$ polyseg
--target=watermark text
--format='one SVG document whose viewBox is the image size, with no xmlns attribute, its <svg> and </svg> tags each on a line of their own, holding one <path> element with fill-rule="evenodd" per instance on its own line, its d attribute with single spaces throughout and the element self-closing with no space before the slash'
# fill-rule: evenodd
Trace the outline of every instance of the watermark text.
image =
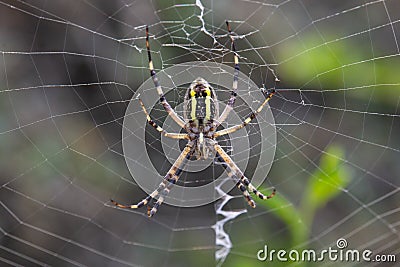
<svg viewBox="0 0 400 267">
<path fill-rule="evenodd" d="M 267 245 L 262 249 L 257 252 L 257 259 L 261 261 L 275 261 L 275 260 L 283 262 L 290 261 L 297 261 L 312 262 L 325 261 L 327 260 L 335 262 L 359 262 L 363 261 L 368 262 L 396 262 L 396 255 L 387 254 L 389 255 L 380 254 L 374 255 L 372 251 L 367 249 L 363 250 L 351 249 L 347 249 L 347 239 L 341 238 L 336 241 L 336 247 L 329 247 L 318 252 L 312 249 L 297 250 L 293 249 L 288 251 L 283 249 L 277 250 L 273 249 L 269 249 Z"/>
</svg>

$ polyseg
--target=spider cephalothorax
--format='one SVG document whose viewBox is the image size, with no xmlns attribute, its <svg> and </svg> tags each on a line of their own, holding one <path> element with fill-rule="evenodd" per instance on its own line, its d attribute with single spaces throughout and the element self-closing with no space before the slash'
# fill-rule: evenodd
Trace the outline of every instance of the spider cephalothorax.
<svg viewBox="0 0 400 267">
<path fill-rule="evenodd" d="M 263 90 L 265 98 L 257 110 L 253 112 L 241 124 L 217 131 L 217 127 L 225 120 L 230 112 L 233 108 L 237 94 L 238 79 L 239 73 L 239 59 L 236 53 L 234 39 L 231 32 L 229 22 L 227 21 L 228 34 L 231 40 L 235 66 L 231 95 L 223 111 L 220 115 L 217 97 L 214 90 L 206 80 L 200 77 L 194 80 L 186 92 L 184 100 L 184 117 L 183 119 L 175 112 L 166 99 L 156 74 L 151 57 L 148 28 L 146 26 L 146 45 L 148 56 L 150 73 L 160 98 L 160 103 L 168 114 L 187 133 L 169 133 L 155 123 L 151 118 L 141 100 L 139 100 L 148 122 L 152 126 L 166 137 L 177 139 L 185 139 L 189 141 L 168 172 L 159 186 L 148 196 L 136 204 L 130 205 L 123 205 L 111 200 L 115 205 L 121 208 L 130 208 L 135 209 L 143 206 L 148 205 L 148 216 L 152 216 L 156 213 L 158 208 L 163 202 L 165 197 L 169 192 L 171 188 L 178 180 L 183 168 L 188 160 L 194 155 L 198 159 L 206 159 L 209 157 L 214 157 L 219 161 L 223 163 L 229 177 L 235 181 L 237 186 L 242 192 L 250 206 L 254 208 L 256 205 L 249 193 L 249 191 L 253 193 L 262 199 L 269 199 L 275 195 L 275 188 L 270 195 L 266 196 L 257 190 L 244 175 L 237 165 L 218 143 L 217 138 L 234 132 L 244 127 L 252 121 L 272 97 L 275 93 L 275 89 Z M 154 205 L 148 203 L 159 197 Z"/>
</svg>

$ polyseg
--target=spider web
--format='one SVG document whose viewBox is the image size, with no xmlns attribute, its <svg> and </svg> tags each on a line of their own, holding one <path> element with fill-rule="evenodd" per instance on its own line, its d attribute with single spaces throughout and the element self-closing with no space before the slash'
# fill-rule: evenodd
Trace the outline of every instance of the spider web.
<svg viewBox="0 0 400 267">
<path fill-rule="evenodd" d="M 394 0 L 336 1 L 279 0 L 191 1 L 19 1 L 0 1 L 1 75 L 0 100 L 0 261 L 7 266 L 61 265 L 74 266 L 203 266 L 222 265 L 227 266 L 266 265 L 257 260 L 257 251 L 266 246 L 276 249 L 306 248 L 324 249 L 335 244 L 338 238 L 345 238 L 353 249 L 369 249 L 376 253 L 400 255 L 399 175 L 400 171 L 400 80 L 398 74 L 400 63 L 399 34 L 400 4 Z M 257 201 L 257 209 L 250 209 L 237 188 L 226 194 L 217 187 L 215 192 L 223 197 L 208 205 L 186 208 L 163 204 L 152 219 L 147 218 L 145 209 L 131 210 L 116 209 L 109 201 L 110 197 L 128 204 L 140 201 L 146 194 L 133 179 L 124 158 L 122 131 L 128 105 L 136 99 L 135 92 L 149 77 L 145 40 L 145 25 L 149 25 L 151 47 L 154 64 L 158 72 L 178 64 L 195 61 L 234 65 L 225 23 L 227 18 L 231 23 L 242 72 L 261 88 L 276 87 L 277 93 L 269 104 L 274 117 L 277 141 L 274 161 L 256 168 L 272 168 L 259 190 L 267 194 L 273 186 L 286 204 L 268 208 Z M 339 147 L 343 153 L 333 154 L 349 180 L 345 186 L 328 183 L 338 194 L 318 210 L 312 224 L 305 227 L 311 234 L 304 242 L 289 243 L 291 229 L 306 225 L 301 221 L 284 222 L 279 215 L 300 206 L 310 178 L 323 169 L 320 164 L 322 157 L 332 155 L 330 146 Z M 257 163 L 264 152 L 260 127 L 267 122 L 261 113 L 256 121 L 235 135 L 221 140 L 220 144 L 234 157 L 244 153 L 249 162 L 237 162 L 249 178 L 253 177 Z M 146 151 L 137 151 L 137 158 L 129 158 L 141 165 L 141 155 L 147 153 L 158 173 L 149 172 L 149 179 L 166 173 L 185 143 L 164 148 L 159 133 L 144 123 Z M 179 181 L 182 186 L 193 187 L 209 183 L 224 171 L 220 163 L 214 162 L 200 174 L 184 173 Z M 258 93 L 242 81 L 234 111 L 238 119 L 243 119 L 260 104 L 259 99 L 247 104 L 242 97 Z M 148 108 L 155 120 L 169 131 L 175 130 L 159 104 Z M 174 107 L 182 103 L 186 86 L 168 88 L 167 98 Z M 226 103 L 230 88 L 217 88 L 218 99 Z M 248 148 L 240 152 L 233 144 L 248 139 Z M 334 265 L 328 261 L 319 264 Z"/>
</svg>

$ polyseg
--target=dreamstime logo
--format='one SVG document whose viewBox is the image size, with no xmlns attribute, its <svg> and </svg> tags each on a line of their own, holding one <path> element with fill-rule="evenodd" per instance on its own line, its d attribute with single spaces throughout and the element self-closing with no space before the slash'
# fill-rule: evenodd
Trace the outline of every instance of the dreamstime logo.
<svg viewBox="0 0 400 267">
<path fill-rule="evenodd" d="M 347 240 L 343 238 L 339 238 L 336 243 L 337 249 L 329 247 L 318 252 L 312 249 L 298 250 L 294 250 L 287 251 L 282 249 L 280 250 L 269 250 L 267 245 L 262 249 L 257 252 L 257 259 L 261 261 L 272 261 L 276 260 L 284 262 L 287 261 L 299 261 L 310 262 L 323 261 L 327 260 L 337 262 L 337 261 L 344 262 L 358 262 L 362 261 L 369 262 L 395 262 L 396 258 L 395 255 L 371 255 L 374 253 L 370 250 L 366 249 L 361 251 L 354 249 L 346 249 L 348 246 Z"/>
<path fill-rule="evenodd" d="M 138 100 L 139 95 L 149 113 L 160 100 L 151 78 L 149 78 L 138 89 L 129 104 L 124 117 L 122 137 L 123 152 L 129 170 L 136 183 L 149 194 L 157 187 L 166 173 L 159 173 L 153 163 L 158 167 L 164 162 L 150 158 L 146 144 L 146 135 L 145 126 L 147 122 Z M 226 65 L 213 62 L 188 62 L 181 64 L 175 65 L 161 71 L 157 75 L 164 92 L 167 96 L 168 91 L 187 86 L 197 77 L 202 77 L 221 92 L 223 88 L 228 90 L 232 87 L 234 68 Z M 193 207 L 208 204 L 218 199 L 220 195 L 215 192 L 215 188 L 223 184 L 222 191 L 229 192 L 236 184 L 229 180 L 224 183 L 227 173 L 221 173 L 219 177 L 214 177 L 209 183 L 193 187 L 185 187 L 175 183 L 169 194 L 165 197 L 164 202 L 172 205 L 184 207 Z M 276 145 L 276 130 L 271 110 L 267 106 L 257 118 L 260 140 L 260 150 L 252 179 L 252 183 L 256 186 L 261 185 L 270 170 L 274 157 Z M 255 110 L 261 102 L 265 98 L 257 85 L 248 77 L 240 71 L 239 78 L 238 98 L 246 104 L 250 109 Z M 242 132 L 238 131 L 230 135 L 230 145 L 233 149 L 232 158 L 241 170 L 245 170 L 249 161 L 251 149 L 251 141 L 248 136 L 244 136 Z M 168 138 L 160 134 L 162 153 L 172 165 L 181 152 L 178 139 Z M 207 168 L 213 164 L 213 158 L 207 160 L 189 161 L 183 169 L 186 172 L 196 173 Z M 168 116 L 162 126 L 167 132 L 181 133 L 180 127 Z M 233 109 L 227 119 L 227 125 L 233 125 L 241 124 L 243 119 Z M 179 104 L 174 109 L 182 115 L 183 105 Z M 226 104 L 219 102 L 220 114 Z"/>
<path fill-rule="evenodd" d="M 336 245 L 339 249 L 343 249 L 347 247 L 348 243 L 347 245 L 347 240 L 343 238 L 339 238 L 336 243 Z"/>
</svg>

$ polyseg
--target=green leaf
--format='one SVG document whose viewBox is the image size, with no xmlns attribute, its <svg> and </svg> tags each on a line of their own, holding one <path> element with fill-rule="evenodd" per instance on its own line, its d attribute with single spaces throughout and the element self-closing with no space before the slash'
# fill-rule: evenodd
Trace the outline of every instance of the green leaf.
<svg viewBox="0 0 400 267">
<path fill-rule="evenodd" d="M 321 158 L 319 167 L 310 178 L 308 184 L 302 203 L 302 210 L 315 210 L 323 206 L 337 195 L 346 187 L 350 180 L 348 171 L 342 162 L 344 157 L 344 151 L 337 146 L 330 146 Z"/>
<path fill-rule="evenodd" d="M 344 150 L 337 146 L 330 146 L 321 157 L 319 166 L 314 172 L 309 179 L 303 195 L 300 207 L 296 208 L 292 203 L 277 192 L 277 194 L 274 198 L 267 201 L 259 201 L 258 204 L 267 208 L 276 216 L 286 224 L 290 232 L 292 246 L 298 246 L 305 243 L 308 239 L 316 211 L 339 194 L 348 184 L 350 180 L 350 176 L 349 172 L 344 164 Z"/>
<path fill-rule="evenodd" d="M 258 201 L 257 204 L 265 207 L 281 220 L 288 226 L 290 233 L 291 241 L 294 246 L 296 243 L 304 241 L 304 237 L 308 232 L 307 226 L 304 224 L 303 219 L 298 210 L 292 203 L 277 192 L 274 198 L 267 201 Z"/>
</svg>

